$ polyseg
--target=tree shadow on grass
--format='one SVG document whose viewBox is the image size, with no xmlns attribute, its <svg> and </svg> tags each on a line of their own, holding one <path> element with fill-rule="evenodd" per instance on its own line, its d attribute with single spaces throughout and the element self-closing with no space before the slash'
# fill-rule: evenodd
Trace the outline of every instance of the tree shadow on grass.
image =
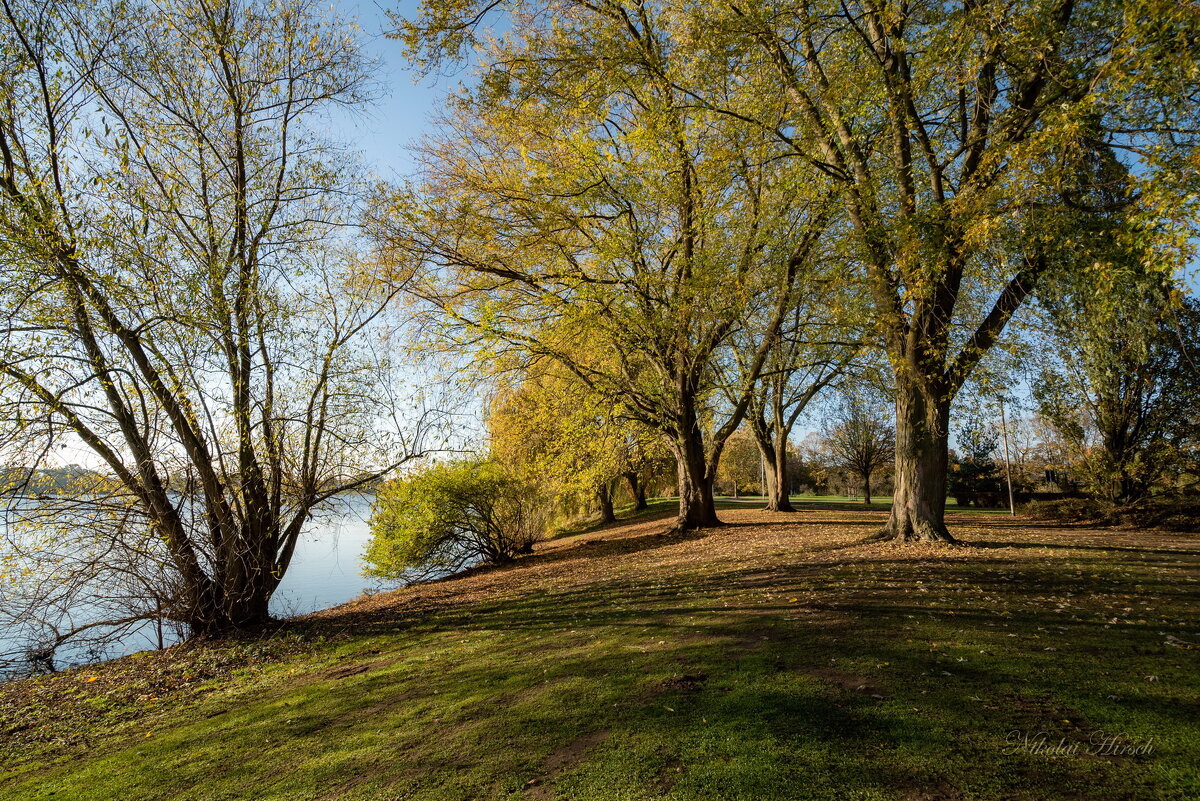
<svg viewBox="0 0 1200 801">
<path fill-rule="evenodd" d="M 1107 623 L 1098 612 L 1134 597 L 1151 597 L 1174 616 L 1197 609 L 1197 589 L 1117 555 L 1084 552 L 1068 559 L 1033 558 L 1019 551 L 956 558 L 873 551 L 855 555 L 853 543 L 831 542 L 798 554 L 764 555 L 759 565 L 742 562 L 615 576 L 599 571 L 566 586 L 518 586 L 516 595 L 479 598 L 434 609 L 381 609 L 356 621 L 334 667 L 310 671 L 219 716 L 162 735 L 177 772 L 161 771 L 161 782 L 192 782 L 217 796 L 215 765 L 231 765 L 229 797 L 243 797 L 268 779 L 302 788 L 339 786 L 348 779 L 405 797 L 432 798 L 751 798 L 761 801 L 812 798 L 1188 798 L 1200 781 L 1185 759 L 1199 709 L 1194 652 L 1168 650 L 1154 626 Z M 1094 730 L 1159 731 L 1161 751 L 1138 759 L 1079 756 L 1056 758 L 1011 747 L 1012 731 L 1085 745 Z M 618 557 L 673 543 L 654 534 L 565 547 L 566 555 Z M 141 775 L 154 775 L 154 753 L 138 746 L 114 757 Z M 1082 558 L 1127 569 L 1101 583 L 1072 569 Z M 115 782 L 89 766 L 80 781 Z"/>
<path fill-rule="evenodd" d="M 437 781 L 438 764 L 466 774 L 484 796 L 488 781 L 545 782 L 578 798 L 649 797 L 669 792 L 680 798 L 719 796 L 762 799 L 821 798 L 858 796 L 952 798 L 967 795 L 1000 798 L 1136 798 L 1139 783 L 1148 781 L 1145 763 L 1099 758 L 1055 759 L 1008 749 L 1013 730 L 1084 742 L 1094 727 L 1077 708 L 1080 691 L 1070 673 L 1094 659 L 1086 654 L 1040 655 L 1025 660 L 956 662 L 896 637 L 898 624 L 917 618 L 940 638 L 948 631 L 977 628 L 988 619 L 985 610 L 932 609 L 896 593 L 856 605 L 852 586 L 830 614 L 796 619 L 790 603 L 723 603 L 712 594 L 719 588 L 757 589 L 762 577 L 733 571 L 696 581 L 677 579 L 629 584 L 594 584 L 571 592 L 532 595 L 512 603 L 439 612 L 436 624 L 448 637 L 444 651 L 429 655 L 421 670 L 383 667 L 322 688 L 311 708 L 291 708 L 285 714 L 303 719 L 302 735 L 337 739 L 352 736 L 363 697 L 373 699 L 383 730 L 399 732 L 397 771 L 418 784 Z M 1150 715 L 1168 732 L 1191 724 L 1197 706 L 1143 698 L 1127 707 L 1129 716 Z M 1048 610 L 1008 619 L 1025 634 L 1064 623 Z M 815 566 L 776 577 L 775 589 L 811 589 Z M 605 736 L 567 765 L 552 756 L 598 730 Z M 449 647 L 479 637 L 499 638 L 482 659 Z M 1101 644 L 1115 635 L 1093 624 L 1077 624 L 1076 637 Z M 1056 660 L 1070 663 L 1047 672 Z"/>
<path fill-rule="evenodd" d="M 526 781 L 580 798 L 741 796 L 769 801 L 797 797 L 797 787 L 813 798 L 873 797 L 1116 798 L 1160 797 L 1164 772 L 1176 771 L 1175 787 L 1194 787 L 1200 778 L 1178 765 L 1200 706 L 1182 685 L 1171 695 L 1148 693 L 1141 674 L 1168 670 L 1163 661 L 1198 662 L 1194 654 L 1168 648 L 1157 631 L 1132 621 L 1109 624 L 1100 612 L 1135 597 L 1149 596 L 1172 614 L 1193 612 L 1200 601 L 1194 588 L 1144 573 L 1155 565 L 1121 558 L 1125 552 L 1193 559 L 1197 551 L 1074 545 L 1047 537 L 1045 542 L 978 540 L 968 544 L 998 554 L 958 557 L 853 554 L 854 541 L 804 548 L 802 561 L 783 559 L 704 572 L 590 579 L 568 589 L 531 587 L 525 593 L 400 618 L 387 612 L 361 622 L 360 633 L 399 636 L 416 645 L 421 637 L 506 637 L 506 646 L 489 651 L 486 663 L 466 658 L 427 664 L 418 696 L 412 696 L 415 675 L 372 671 L 351 679 L 363 687 L 329 690 L 336 705 L 352 706 L 357 695 L 396 696 L 384 709 L 449 703 L 457 716 L 421 724 L 433 742 L 444 731 L 464 744 L 453 764 L 519 790 Z M 1087 746 L 1093 734 L 1126 721 L 1136 730 L 1162 733 L 1162 755 L 1138 760 L 1081 753 L 1062 760 L 1012 745 L 1012 733 Z M 620 557 L 681 542 L 650 534 L 581 543 L 522 561 L 512 570 L 579 557 Z M 1044 547 L 1077 551 L 1099 571 L 1114 563 L 1126 572 L 1103 581 L 1075 572 L 1065 557 L 1032 559 L 1019 552 Z M 407 768 L 438 756 L 417 738 L 404 751 Z M 763 523 L 739 523 L 689 535 L 685 541 L 728 536 Z M 799 537 L 810 525 L 848 525 L 827 521 L 786 521 Z M 493 750 L 500 741 L 513 757 L 501 765 Z M 1166 681 L 1185 681 L 1186 667 L 1176 667 Z M 1050 597 L 1077 600 L 1066 609 Z"/>
</svg>

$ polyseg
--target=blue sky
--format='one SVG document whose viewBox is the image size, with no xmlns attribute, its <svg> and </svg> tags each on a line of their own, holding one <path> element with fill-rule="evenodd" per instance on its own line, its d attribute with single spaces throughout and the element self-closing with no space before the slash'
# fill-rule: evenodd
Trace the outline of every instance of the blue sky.
<svg viewBox="0 0 1200 801">
<path fill-rule="evenodd" d="M 385 94 L 370 109 L 351 115 L 336 115 L 331 122 L 334 136 L 350 143 L 382 178 L 396 180 L 412 174 L 413 162 L 408 149 L 428 127 L 430 117 L 441 105 L 441 98 L 458 83 L 459 77 L 421 78 L 409 66 L 400 42 L 383 36 L 390 24 L 386 11 L 395 10 L 406 14 L 415 11 L 417 0 L 394 0 L 390 3 L 373 0 L 336 0 L 334 6 L 342 15 L 355 21 L 362 27 L 366 51 L 381 63 L 377 78 Z"/>
</svg>

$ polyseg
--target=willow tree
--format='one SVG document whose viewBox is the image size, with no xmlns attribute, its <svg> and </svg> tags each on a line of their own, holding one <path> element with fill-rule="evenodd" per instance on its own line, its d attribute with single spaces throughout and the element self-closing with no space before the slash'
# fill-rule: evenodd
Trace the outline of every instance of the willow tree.
<svg viewBox="0 0 1200 801">
<path fill-rule="evenodd" d="M 394 377 L 388 355 L 375 346 L 396 282 L 382 281 L 352 234 L 356 182 L 337 148 L 319 133 L 323 112 L 363 101 L 370 74 L 348 27 L 307 1 L 180 0 L 74 4 L 53 2 L 4 4 L 0 28 L 0 253 L 7 274 L 0 296 L 6 322 L 0 341 L 0 409 L 6 462 L 35 465 L 66 456 L 89 464 L 104 490 L 42 496 L 38 503 L 10 504 L 7 512 L 66 539 L 94 539 L 66 552 L 69 559 L 97 552 L 100 560 L 84 571 L 95 587 L 124 566 L 103 555 L 111 548 L 137 551 L 157 596 L 127 614 L 175 619 L 200 635 L 266 622 L 269 600 L 285 574 L 306 520 L 323 501 L 388 470 L 411 454 L 414 431 L 396 426 L 397 410 L 378 386 Z M 58 643 L 71 634 L 69 623 L 51 632 Z"/>
<path fill-rule="evenodd" d="M 503 381 L 491 402 L 487 422 L 490 456 L 531 486 L 536 486 L 561 506 L 598 506 L 602 523 L 615 522 L 614 491 L 620 481 L 627 480 L 635 506 L 646 509 L 645 478 L 667 458 L 661 439 L 641 424 L 624 418 L 621 408 L 590 392 L 576 377 L 560 368 L 522 374 L 515 380 Z"/>
<path fill-rule="evenodd" d="M 712 5 L 705 52 L 737 53 L 732 69 L 746 76 L 774 75 L 774 95 L 786 99 L 785 112 L 764 114 L 754 104 L 732 105 L 697 88 L 692 93 L 700 105 L 742 119 L 755 119 L 794 154 L 832 178 L 853 230 L 879 333 L 891 363 L 896 388 L 896 487 L 890 520 L 877 539 L 953 541 L 944 523 L 949 409 L 957 392 L 1040 282 L 1063 263 L 1052 252 L 1065 246 L 1054 217 L 1087 191 L 1074 164 L 1081 154 L 1107 145 L 1132 165 L 1139 216 L 1143 234 L 1183 243 L 1196 219 L 1195 156 L 1200 19 L 1192 6 L 1149 0 L 950 2 L 786 0 L 753 3 L 730 0 Z"/>
<path fill-rule="evenodd" d="M 436 309 L 445 334 L 481 359 L 550 360 L 628 416 L 661 434 L 677 459 L 680 528 L 717 525 L 712 488 L 722 448 L 745 414 L 756 381 L 773 347 L 830 208 L 823 178 L 797 161 L 777 161 L 775 144 L 757 126 L 699 108 L 676 84 L 700 85 L 719 96 L 746 91 L 736 77 L 695 61 L 677 42 L 692 34 L 698 18 L 644 6 L 626 15 L 568 3 L 511 2 L 512 24 L 490 37 L 468 37 L 481 72 L 476 89 L 458 95 L 449 118 L 425 149 L 425 179 L 420 192 L 381 214 L 384 236 L 405 259 L 422 258 L 429 269 L 417 289 Z M 429 64 L 460 53 L 464 29 L 456 14 L 475 15 L 459 3 L 432 3 L 409 29 L 414 52 Z M 731 354 L 739 333 L 755 342 L 748 352 Z"/>
</svg>

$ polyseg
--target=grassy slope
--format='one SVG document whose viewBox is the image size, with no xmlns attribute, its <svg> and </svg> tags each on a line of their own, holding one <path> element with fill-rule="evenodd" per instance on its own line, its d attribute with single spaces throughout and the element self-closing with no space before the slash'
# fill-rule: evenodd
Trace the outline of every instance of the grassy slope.
<svg viewBox="0 0 1200 801">
<path fill-rule="evenodd" d="M 1200 640 L 1200 544 L 1194 536 L 1039 527 L 997 516 L 960 516 L 954 529 L 976 547 L 857 545 L 855 539 L 882 521 L 882 514 L 835 507 L 776 516 L 737 506 L 722 513 L 733 525 L 685 540 L 661 538 L 662 514 L 548 543 L 518 565 L 365 600 L 321 615 L 311 628 L 256 647 L 242 645 L 127 660 L 0 689 L 0 708 L 11 725 L 0 775 L 0 799 L 112 799 L 646 799 L 1194 799 L 1200 796 L 1200 653 L 1177 643 Z M 1152 744 L 1151 753 L 1134 756 L 1088 754 L 1088 741 L 1098 730 Z M 1013 732 L 1078 749 L 1059 756 L 1013 749 Z M 128 692 L 128 676 L 154 673 L 153 687 Z M 216 669 L 231 662 L 227 648 L 253 659 L 244 669 Z"/>
</svg>

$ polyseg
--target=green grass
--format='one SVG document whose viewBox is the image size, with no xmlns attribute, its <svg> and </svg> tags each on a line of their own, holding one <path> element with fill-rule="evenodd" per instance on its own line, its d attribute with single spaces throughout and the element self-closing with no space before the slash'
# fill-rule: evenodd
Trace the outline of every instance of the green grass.
<svg viewBox="0 0 1200 801">
<path fill-rule="evenodd" d="M 425 611 L 385 606 L 303 633 L 303 644 L 224 678 L 208 693 L 181 692 L 176 701 L 131 717 L 127 699 L 88 719 L 66 746 L 26 738 L 0 771 L 0 799 L 288 799 L 578 799 L 582 801 L 741 799 L 1196 799 L 1200 795 L 1200 653 L 1166 639 L 1196 640 L 1200 555 L 1195 538 L 1169 535 L 1107 541 L 1047 527 L 1020 531 L 973 517 L 965 536 L 983 546 L 966 549 L 853 545 L 854 536 L 881 520 L 835 507 L 767 529 L 753 526 L 755 511 L 727 512 L 745 523 L 702 538 L 669 541 L 649 534 L 612 542 L 584 535 L 526 566 L 464 581 L 464 592 L 495 580 L 495 587 Z M 1141 755 L 1050 754 L 1013 746 L 1044 732 L 1047 744 L 1083 744 L 1101 730 L 1152 748 Z M 64 698 L 84 697 L 91 685 L 61 676 Z M 453 581 L 426 590 L 454 590 Z"/>
</svg>

